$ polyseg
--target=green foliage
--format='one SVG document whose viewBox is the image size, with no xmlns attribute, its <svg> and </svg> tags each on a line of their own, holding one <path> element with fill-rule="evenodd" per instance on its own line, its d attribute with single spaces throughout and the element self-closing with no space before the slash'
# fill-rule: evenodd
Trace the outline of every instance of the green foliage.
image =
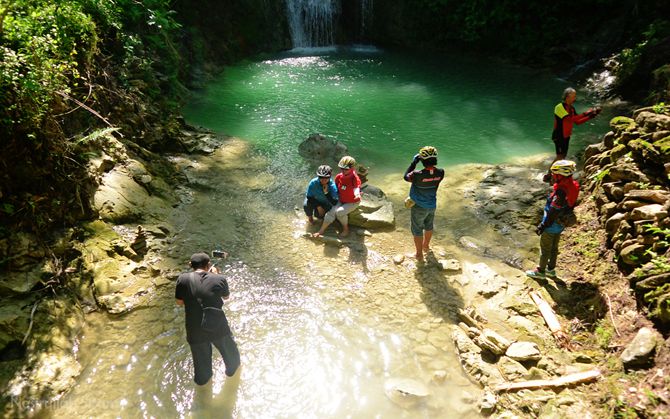
<svg viewBox="0 0 670 419">
<path fill-rule="evenodd" d="M 612 339 L 613 335 L 613 328 L 609 325 L 605 323 L 605 320 L 600 320 L 594 332 L 598 345 L 603 348 L 607 349 Z"/>
<path fill-rule="evenodd" d="M 652 106 L 653 111 L 658 114 L 664 113 L 669 111 L 670 109 L 663 101 Z"/>
<path fill-rule="evenodd" d="M 591 179 L 596 182 L 602 182 L 602 181 L 610 172 L 610 168 L 606 168 L 601 170 L 590 176 L 590 180 Z"/>
<path fill-rule="evenodd" d="M 57 92 L 69 92 L 72 86 L 76 86 L 80 75 L 79 70 L 90 63 L 90 55 L 81 52 L 94 50 L 97 43 L 94 22 L 82 12 L 80 5 L 69 2 L 61 4 L 47 1 L 16 1 L 4 6 L 6 14 L 3 24 L 2 41 L 0 48 L 0 89 L 3 93 L 2 101 L 4 108 L 0 116 L 1 127 L 16 125 L 27 128 L 30 134 L 35 135 L 49 112 L 54 98 Z"/>
<path fill-rule="evenodd" d="M 20 218 L 38 229 L 62 217 L 69 217 L 68 204 L 84 210 L 80 193 L 86 180 L 85 162 L 92 154 L 88 147 L 98 136 L 110 134 L 119 128 L 110 128 L 101 134 L 94 131 L 104 117 L 106 126 L 115 123 L 126 129 L 126 113 L 151 107 L 155 120 L 169 115 L 181 93 L 179 79 L 180 62 L 173 41 L 180 27 L 170 6 L 174 0 L 0 0 L 0 136 L 0 166 L 8 172 L 0 181 L 0 215 L 1 222 L 14 222 Z M 131 122 L 146 129 L 147 115 L 135 114 L 138 120 Z M 94 133 L 81 138 L 81 131 Z M 54 211 L 61 213 L 54 218 Z"/>
</svg>

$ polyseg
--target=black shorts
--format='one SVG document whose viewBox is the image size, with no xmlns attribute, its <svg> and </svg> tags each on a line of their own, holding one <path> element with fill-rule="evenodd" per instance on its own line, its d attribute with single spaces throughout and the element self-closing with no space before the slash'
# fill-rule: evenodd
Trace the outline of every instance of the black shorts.
<svg viewBox="0 0 670 419">
<path fill-rule="evenodd" d="M 553 141 L 555 145 L 556 155 L 560 155 L 567 156 L 567 155 L 569 144 L 570 137 L 566 137 L 568 138 L 563 138 L 553 139 Z"/>
</svg>

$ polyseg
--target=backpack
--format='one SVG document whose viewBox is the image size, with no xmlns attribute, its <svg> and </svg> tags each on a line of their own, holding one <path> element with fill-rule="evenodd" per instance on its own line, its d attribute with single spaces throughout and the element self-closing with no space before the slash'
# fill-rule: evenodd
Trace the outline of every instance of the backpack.
<svg viewBox="0 0 670 419">
<path fill-rule="evenodd" d="M 556 221 L 564 227 L 570 227 L 576 225 L 578 221 L 577 217 L 572 208 L 569 208 L 561 212 Z"/>
<path fill-rule="evenodd" d="M 208 306 L 204 306 L 202 300 L 196 296 L 194 286 L 198 287 L 195 277 L 195 272 L 191 272 L 189 286 L 191 293 L 196 299 L 201 308 L 202 314 L 201 327 L 203 331 L 210 333 L 214 333 L 222 331 L 227 332 L 223 334 L 230 334 L 230 330 L 224 311 L 220 308 Z"/>
</svg>

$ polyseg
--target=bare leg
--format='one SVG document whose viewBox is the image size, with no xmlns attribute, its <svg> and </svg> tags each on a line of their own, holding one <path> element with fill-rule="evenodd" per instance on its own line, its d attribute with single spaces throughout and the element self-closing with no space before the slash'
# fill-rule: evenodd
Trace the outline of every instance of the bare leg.
<svg viewBox="0 0 670 419">
<path fill-rule="evenodd" d="M 312 216 L 308 216 L 308 220 L 309 224 L 313 224 L 314 222 L 314 218 Z"/>
<path fill-rule="evenodd" d="M 423 237 L 421 236 L 413 236 L 416 252 L 415 256 L 418 261 L 423 261 L 423 254 L 422 249 Z"/>
<path fill-rule="evenodd" d="M 430 251 L 430 243 L 432 236 L 432 230 L 428 231 L 427 229 L 424 233 L 423 243 L 422 244 L 423 252 L 426 253 Z"/>
<path fill-rule="evenodd" d="M 319 218 L 323 218 L 326 212 L 324 208 L 320 206 L 317 207 L 318 216 Z"/>
<path fill-rule="evenodd" d="M 349 234 L 349 228 L 348 224 L 344 225 L 343 224 L 343 229 L 341 233 L 340 232 L 340 237 L 347 237 Z"/>
</svg>

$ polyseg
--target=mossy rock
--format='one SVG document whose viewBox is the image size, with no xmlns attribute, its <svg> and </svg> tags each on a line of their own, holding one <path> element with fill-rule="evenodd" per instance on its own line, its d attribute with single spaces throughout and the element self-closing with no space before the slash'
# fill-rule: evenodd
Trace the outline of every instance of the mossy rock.
<svg viewBox="0 0 670 419">
<path fill-rule="evenodd" d="M 641 161 L 644 163 L 653 162 L 659 164 L 664 164 L 664 160 L 659 150 L 656 149 L 653 144 L 641 139 L 636 139 L 627 144 L 631 150 L 637 161 Z"/>
<path fill-rule="evenodd" d="M 670 325 L 670 284 L 669 282 L 644 295 L 644 300 L 649 310 L 649 317 L 654 320 L 666 326 Z"/>
<path fill-rule="evenodd" d="M 114 231 L 110 225 L 101 220 L 97 220 L 84 224 L 83 227 L 89 237 L 93 236 L 98 239 L 110 242 L 114 240 L 119 238 L 119 235 Z"/>
<path fill-rule="evenodd" d="M 629 131 L 633 130 L 636 126 L 635 121 L 631 118 L 623 116 L 618 116 L 613 118 L 610 122 L 610 126 L 614 131 L 619 132 Z"/>
<path fill-rule="evenodd" d="M 628 153 L 628 149 L 625 144 L 620 144 L 611 149 L 610 154 L 610 160 L 613 164 L 614 163 L 622 157 Z"/>
<path fill-rule="evenodd" d="M 670 159 L 670 136 L 669 136 L 654 142 L 654 147 L 658 150 L 663 157 L 666 162 Z"/>
</svg>

